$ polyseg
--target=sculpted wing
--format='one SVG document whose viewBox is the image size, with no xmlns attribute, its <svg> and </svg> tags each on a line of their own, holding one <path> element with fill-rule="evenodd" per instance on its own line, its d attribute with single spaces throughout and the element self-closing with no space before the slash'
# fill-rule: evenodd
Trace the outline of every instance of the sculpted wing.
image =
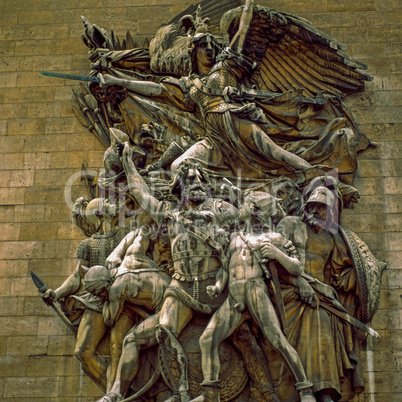
<svg viewBox="0 0 402 402">
<path fill-rule="evenodd" d="M 258 63 L 259 67 L 249 83 L 264 91 L 281 92 L 302 88 L 304 96 L 314 96 L 321 92 L 326 91 L 343 96 L 358 91 L 363 88 L 364 82 L 373 79 L 370 75 L 358 70 L 361 69 L 366 70 L 367 66 L 351 58 L 344 53 L 347 47 L 312 26 L 310 22 L 300 17 L 287 13 L 282 13 L 266 7 L 254 6 L 253 18 L 246 39 L 244 47 L 246 52 Z M 242 8 L 238 7 L 224 14 L 221 20 L 221 34 L 227 43 L 237 30 Z"/>
</svg>

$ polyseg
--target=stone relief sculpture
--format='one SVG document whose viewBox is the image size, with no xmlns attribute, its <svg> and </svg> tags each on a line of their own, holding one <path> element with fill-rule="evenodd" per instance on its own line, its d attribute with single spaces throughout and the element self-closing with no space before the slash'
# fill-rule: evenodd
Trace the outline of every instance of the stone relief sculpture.
<svg viewBox="0 0 402 402">
<path fill-rule="evenodd" d="M 82 17 L 84 28 L 83 41 L 89 49 L 92 70 L 88 77 L 48 74 L 91 82 L 76 93 L 77 105 L 74 109 L 78 119 L 105 145 L 104 170 L 94 180 L 98 197 L 89 202 L 80 198 L 74 211 L 75 220 L 89 238 L 80 243 L 76 271 L 55 291 L 49 289 L 41 295 L 47 304 L 60 303 L 72 325 L 78 326 L 76 354 L 85 371 L 106 393 L 99 401 L 296 401 L 335 401 L 365 390 L 359 355 L 365 336 L 379 336 L 369 325 L 378 305 L 381 276 L 385 264 L 377 261 L 363 241 L 354 233 L 340 225 L 341 211 L 359 200 L 358 190 L 352 186 L 357 169 L 357 154 L 373 144 L 359 129 L 341 98 L 362 88 L 370 76 L 358 70 L 366 67 L 343 53 L 343 45 L 321 32 L 304 19 L 246 1 L 244 6 L 232 1 L 212 0 L 179 16 L 158 31 L 147 47 L 138 48 L 129 33 L 122 44 L 112 30 L 110 34 Z M 106 352 L 100 355 L 100 344 L 107 342 Z"/>
</svg>

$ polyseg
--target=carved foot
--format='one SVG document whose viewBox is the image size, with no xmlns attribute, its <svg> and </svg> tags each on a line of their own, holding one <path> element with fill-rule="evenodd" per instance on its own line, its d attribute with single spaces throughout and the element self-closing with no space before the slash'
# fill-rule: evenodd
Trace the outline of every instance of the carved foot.
<svg viewBox="0 0 402 402">
<path fill-rule="evenodd" d="M 112 392 L 110 392 L 101 398 L 96 401 L 97 402 L 119 402 L 123 400 L 124 398 L 121 394 Z"/>
<path fill-rule="evenodd" d="M 216 381 L 214 385 L 203 385 L 203 393 L 199 396 L 189 402 L 216 402 L 220 401 L 220 381 Z"/>
<path fill-rule="evenodd" d="M 264 399 L 262 400 L 269 402 L 281 402 L 281 401 L 278 396 L 277 396 L 275 392 L 268 392 L 263 394 Z"/>
</svg>

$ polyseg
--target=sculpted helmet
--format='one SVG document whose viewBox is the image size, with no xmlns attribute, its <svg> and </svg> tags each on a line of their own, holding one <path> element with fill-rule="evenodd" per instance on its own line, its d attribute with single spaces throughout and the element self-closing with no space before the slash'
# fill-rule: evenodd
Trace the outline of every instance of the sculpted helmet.
<svg viewBox="0 0 402 402">
<path fill-rule="evenodd" d="M 276 198 L 270 194 L 266 192 L 260 191 L 252 191 L 247 195 L 246 200 L 250 201 L 258 207 L 259 213 L 266 215 L 272 216 L 276 209 Z"/>
<path fill-rule="evenodd" d="M 332 191 L 325 187 L 320 186 L 313 190 L 306 203 L 306 205 L 309 203 L 320 203 L 324 204 L 331 209 L 333 209 L 335 204 L 335 198 L 332 192 Z"/>
<path fill-rule="evenodd" d="M 83 280 L 86 290 L 91 293 L 98 291 L 110 284 L 111 280 L 112 280 L 111 276 L 111 272 L 105 267 L 100 265 L 96 265 L 88 269 L 85 275 Z"/>
</svg>

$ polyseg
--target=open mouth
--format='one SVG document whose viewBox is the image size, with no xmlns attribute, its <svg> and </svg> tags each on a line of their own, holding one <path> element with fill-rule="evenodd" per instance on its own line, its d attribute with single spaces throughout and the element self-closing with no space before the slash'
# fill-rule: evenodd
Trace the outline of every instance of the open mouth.
<svg viewBox="0 0 402 402">
<path fill-rule="evenodd" d="M 206 55 L 208 59 L 212 59 L 213 57 L 213 51 L 211 50 L 207 50 L 206 53 Z"/>
</svg>

